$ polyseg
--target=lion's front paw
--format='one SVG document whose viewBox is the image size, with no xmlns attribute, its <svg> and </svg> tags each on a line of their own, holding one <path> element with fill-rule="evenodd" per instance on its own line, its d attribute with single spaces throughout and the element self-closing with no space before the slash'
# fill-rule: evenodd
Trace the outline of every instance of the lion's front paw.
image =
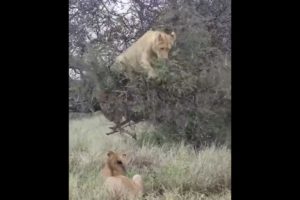
<svg viewBox="0 0 300 200">
<path fill-rule="evenodd" d="M 152 71 L 148 73 L 148 79 L 155 79 L 159 76 L 153 71 Z"/>
</svg>

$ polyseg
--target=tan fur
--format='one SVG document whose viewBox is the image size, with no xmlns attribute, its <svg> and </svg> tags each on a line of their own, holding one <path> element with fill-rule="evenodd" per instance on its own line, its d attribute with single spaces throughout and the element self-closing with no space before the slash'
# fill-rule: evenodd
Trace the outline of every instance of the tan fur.
<svg viewBox="0 0 300 200">
<path fill-rule="evenodd" d="M 144 73 L 148 75 L 148 78 L 153 78 L 158 77 L 153 67 L 153 62 L 157 59 L 168 59 L 168 54 L 174 43 L 176 36 L 174 32 L 170 34 L 165 33 L 160 31 L 153 31 L 151 30 L 146 33 L 134 43 L 124 52 L 116 58 L 116 63 L 112 67 L 112 71 L 118 71 L 125 72 L 129 74 L 136 73 Z"/>
<path fill-rule="evenodd" d="M 122 199 L 131 200 L 135 200 L 141 198 L 143 194 L 143 183 L 142 179 L 140 175 L 135 175 L 132 180 L 125 176 L 120 175 L 118 176 L 114 176 L 108 177 L 105 181 L 104 185 L 107 190 L 110 197 L 115 200 L 124 200 Z"/>
<path fill-rule="evenodd" d="M 136 200 L 142 197 L 144 188 L 143 187 L 143 181 L 141 176 L 139 175 L 134 175 L 132 179 L 132 180 L 125 176 L 126 169 L 122 161 L 122 166 L 116 161 L 120 161 L 120 155 L 111 151 L 109 151 L 107 155 L 108 156 L 106 164 L 103 170 L 102 171 L 102 175 L 106 178 L 104 184 L 104 186 L 110 198 L 114 200 Z"/>
</svg>

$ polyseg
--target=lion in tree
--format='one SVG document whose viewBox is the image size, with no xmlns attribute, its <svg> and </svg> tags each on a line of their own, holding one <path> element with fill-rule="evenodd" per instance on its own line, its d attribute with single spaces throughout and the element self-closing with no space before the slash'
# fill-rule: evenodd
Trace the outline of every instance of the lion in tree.
<svg viewBox="0 0 300 200">
<path fill-rule="evenodd" d="M 154 79 L 158 77 L 157 71 L 155 70 L 154 63 L 158 60 L 167 60 L 168 58 L 169 52 L 173 46 L 176 39 L 176 35 L 173 31 L 169 34 L 161 31 L 155 31 L 149 30 L 126 50 L 116 58 L 115 63 L 111 66 L 110 71 L 111 71 L 110 76 L 112 78 L 114 86 L 110 91 L 101 91 L 99 101 L 105 117 L 117 124 L 111 128 L 113 132 L 107 133 L 107 135 L 118 132 L 126 132 L 122 127 L 131 121 L 137 122 L 143 120 L 144 115 L 133 111 L 133 107 L 136 106 L 134 100 L 132 100 L 132 90 L 125 87 L 128 86 L 128 81 L 133 79 L 133 75 L 139 75 L 143 74 L 147 76 L 148 79 Z M 135 138 L 136 136 L 131 134 L 127 131 L 128 134 Z M 121 119 L 125 118 L 125 120 Z"/>
<path fill-rule="evenodd" d="M 116 58 L 115 64 L 111 67 L 111 71 L 118 72 L 124 72 L 130 77 L 133 73 L 138 74 L 142 74 L 142 73 L 146 74 L 149 79 L 156 78 L 157 74 L 153 66 L 154 62 L 159 59 L 163 59 L 164 60 L 168 59 L 168 55 L 176 39 L 176 35 L 173 31 L 169 34 L 161 31 L 155 31 L 149 30 L 126 50 Z"/>
</svg>

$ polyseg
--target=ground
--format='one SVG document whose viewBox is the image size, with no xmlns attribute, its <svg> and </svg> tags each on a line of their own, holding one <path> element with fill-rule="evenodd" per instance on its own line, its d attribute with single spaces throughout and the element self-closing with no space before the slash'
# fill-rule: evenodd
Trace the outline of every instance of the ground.
<svg viewBox="0 0 300 200">
<path fill-rule="evenodd" d="M 71 119 L 69 125 L 69 200 L 98 200 L 105 199 L 102 189 L 103 181 L 100 174 L 100 170 L 105 161 L 107 150 L 113 150 L 127 153 L 129 157 L 130 161 L 128 165 L 128 176 L 132 177 L 135 173 L 143 175 L 145 186 L 145 200 L 231 200 L 231 155 L 230 150 L 225 147 L 217 147 L 213 145 L 198 151 L 182 143 L 178 144 L 170 144 L 158 146 L 150 142 L 140 140 L 136 141 L 125 135 L 116 134 L 108 136 L 104 134 L 110 131 L 109 126 L 113 125 L 103 117 L 100 113 L 93 116 L 81 119 Z M 144 125 L 137 128 L 137 132 L 145 132 L 147 126 Z"/>
</svg>

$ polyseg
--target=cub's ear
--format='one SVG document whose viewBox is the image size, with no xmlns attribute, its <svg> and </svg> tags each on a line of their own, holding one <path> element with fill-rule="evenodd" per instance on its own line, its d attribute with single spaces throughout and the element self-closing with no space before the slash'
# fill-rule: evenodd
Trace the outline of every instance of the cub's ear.
<svg viewBox="0 0 300 200">
<path fill-rule="evenodd" d="M 112 156 L 114 153 L 113 151 L 109 151 L 107 154 L 108 157 Z"/>
<path fill-rule="evenodd" d="M 176 39 L 176 35 L 174 31 L 170 34 L 172 37 L 174 41 Z"/>
</svg>

